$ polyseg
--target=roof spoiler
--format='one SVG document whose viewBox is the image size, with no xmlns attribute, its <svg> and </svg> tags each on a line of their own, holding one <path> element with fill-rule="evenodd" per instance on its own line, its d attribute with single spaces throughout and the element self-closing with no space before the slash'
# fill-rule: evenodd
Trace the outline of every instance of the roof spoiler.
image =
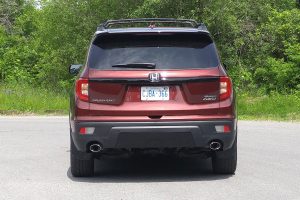
<svg viewBox="0 0 300 200">
<path fill-rule="evenodd" d="M 162 24 L 165 24 L 174 25 L 177 27 L 187 27 L 196 28 L 203 31 L 208 31 L 208 30 L 204 23 L 199 23 L 194 20 L 189 19 L 185 19 L 165 18 L 139 18 L 135 19 L 126 19 L 112 20 L 108 20 L 104 22 L 97 27 L 97 31 L 103 31 L 115 25 L 120 26 L 125 25 L 125 27 L 129 27 L 134 24 L 136 25 L 141 24 L 147 24 L 149 28 L 154 28 Z M 134 27 L 138 27 L 139 26 L 132 26 Z M 139 27 L 144 27 L 145 26 L 141 26 Z"/>
</svg>

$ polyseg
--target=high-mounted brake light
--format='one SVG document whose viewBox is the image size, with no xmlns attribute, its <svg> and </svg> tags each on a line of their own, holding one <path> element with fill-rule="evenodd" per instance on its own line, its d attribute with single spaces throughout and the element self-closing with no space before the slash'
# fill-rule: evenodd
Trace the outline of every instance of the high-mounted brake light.
<svg viewBox="0 0 300 200">
<path fill-rule="evenodd" d="M 232 93 L 232 85 L 231 81 L 229 77 L 220 77 L 220 100 L 224 100 L 230 97 Z"/>
<path fill-rule="evenodd" d="M 83 101 L 88 101 L 89 97 L 88 94 L 88 90 L 89 86 L 88 83 L 88 79 L 79 79 L 78 81 L 77 79 L 76 86 L 76 93 L 78 98 Z"/>
</svg>

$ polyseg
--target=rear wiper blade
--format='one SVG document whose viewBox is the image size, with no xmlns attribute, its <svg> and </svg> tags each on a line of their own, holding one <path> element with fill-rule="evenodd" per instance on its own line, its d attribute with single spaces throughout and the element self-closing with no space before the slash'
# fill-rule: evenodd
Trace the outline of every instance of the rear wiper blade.
<svg viewBox="0 0 300 200">
<path fill-rule="evenodd" d="M 120 64 L 112 65 L 112 67 L 128 68 L 140 68 L 153 69 L 157 66 L 156 65 L 155 63 L 130 63 L 126 64 Z"/>
</svg>

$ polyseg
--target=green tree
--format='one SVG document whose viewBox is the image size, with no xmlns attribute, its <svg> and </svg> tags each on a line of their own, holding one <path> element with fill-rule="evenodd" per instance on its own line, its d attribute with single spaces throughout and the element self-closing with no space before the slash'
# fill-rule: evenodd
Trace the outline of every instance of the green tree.
<svg viewBox="0 0 300 200">
<path fill-rule="evenodd" d="M 299 9 L 294 9 L 281 12 L 273 11 L 270 16 L 266 24 L 259 29 L 258 35 L 262 36 L 262 40 L 264 45 L 260 47 L 262 52 L 269 55 L 265 60 L 262 55 L 258 57 L 263 61 L 261 66 L 256 69 L 254 75 L 254 79 L 260 87 L 265 88 L 269 92 L 273 90 L 286 92 L 291 90 L 300 89 L 300 13 Z"/>
<path fill-rule="evenodd" d="M 299 89 L 299 41 L 300 11 L 297 7 L 295 1 L 285 0 L 259 0 L 255 1 L 243 0 L 230 0 L 226 1 L 216 0 L 132 0 L 121 1 L 117 0 L 42 0 L 37 7 L 36 1 L 26 0 L 0 0 L 0 67 L 1 73 L 0 80 L 6 82 L 22 81 L 35 85 L 60 90 L 69 86 L 73 77 L 68 75 L 68 66 L 72 63 L 84 63 L 90 40 L 97 26 L 107 19 L 146 17 L 160 17 L 189 18 L 205 22 L 218 47 L 222 61 L 226 63 L 238 89 L 245 90 L 260 89 L 264 92 L 276 91 L 286 93 Z"/>
</svg>

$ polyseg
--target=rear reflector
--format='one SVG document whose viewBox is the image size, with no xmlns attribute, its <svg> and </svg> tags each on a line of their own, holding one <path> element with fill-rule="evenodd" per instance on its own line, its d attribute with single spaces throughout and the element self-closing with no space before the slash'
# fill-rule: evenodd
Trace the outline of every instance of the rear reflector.
<svg viewBox="0 0 300 200">
<path fill-rule="evenodd" d="M 93 134 L 95 129 L 94 127 L 81 127 L 79 133 L 83 135 L 88 134 Z"/>
<path fill-rule="evenodd" d="M 216 132 L 219 133 L 227 133 L 231 132 L 231 129 L 229 125 L 216 125 L 215 128 Z"/>
</svg>

